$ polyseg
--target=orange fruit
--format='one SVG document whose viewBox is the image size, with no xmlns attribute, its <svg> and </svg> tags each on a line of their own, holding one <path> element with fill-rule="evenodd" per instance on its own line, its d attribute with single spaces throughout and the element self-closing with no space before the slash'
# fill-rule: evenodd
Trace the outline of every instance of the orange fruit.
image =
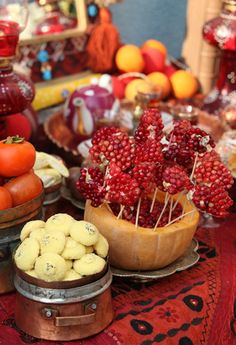
<svg viewBox="0 0 236 345">
<path fill-rule="evenodd" d="M 164 98 L 168 96 L 171 90 L 171 84 L 169 79 L 164 73 L 158 72 L 154 72 L 147 75 L 148 78 L 153 84 L 155 86 L 158 88 L 160 87 L 162 91 L 162 95 L 161 98 Z"/>
<path fill-rule="evenodd" d="M 145 41 L 143 45 L 143 48 L 148 47 L 159 50 L 165 57 L 166 58 L 168 52 L 166 46 L 160 41 L 154 39 L 150 39 L 146 41 Z"/>
<path fill-rule="evenodd" d="M 125 89 L 125 98 L 131 101 L 135 101 L 135 98 L 139 90 L 140 93 L 141 92 L 147 93 L 151 91 L 151 85 L 146 80 L 140 79 L 135 79 L 128 83 L 128 84 Z"/>
<path fill-rule="evenodd" d="M 119 69 L 120 70 L 126 72 L 140 72 L 143 70 L 144 66 L 144 61 L 140 48 L 134 45 L 125 45 L 118 49 L 118 50 L 115 58 L 116 64 Z"/>
<path fill-rule="evenodd" d="M 179 70 L 177 71 L 171 75 L 170 80 L 171 82 L 174 95 L 177 99 L 188 98 L 192 97 L 197 91 L 199 86 L 197 79 L 194 76 L 191 72 L 183 70 Z"/>
</svg>

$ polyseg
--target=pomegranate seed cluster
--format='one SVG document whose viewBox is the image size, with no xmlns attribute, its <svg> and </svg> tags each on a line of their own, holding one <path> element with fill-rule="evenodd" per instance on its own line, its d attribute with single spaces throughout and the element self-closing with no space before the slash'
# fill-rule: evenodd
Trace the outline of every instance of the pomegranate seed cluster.
<svg viewBox="0 0 236 345">
<path fill-rule="evenodd" d="M 230 171 L 229 170 L 221 161 L 217 160 L 202 160 L 197 167 L 194 174 L 195 178 L 197 184 L 205 184 L 209 186 L 213 184 L 217 185 L 221 185 L 226 189 L 230 189 L 232 186 L 234 181 Z"/>
<path fill-rule="evenodd" d="M 172 130 L 167 137 L 168 143 L 164 149 L 164 153 L 165 159 L 170 161 L 174 161 L 188 169 L 192 169 L 196 154 L 200 154 L 206 152 L 210 150 L 215 146 L 214 142 L 210 136 L 204 131 L 199 128 L 191 126 L 190 122 L 186 120 L 175 122 L 173 130 Z"/>
<path fill-rule="evenodd" d="M 192 191 L 192 199 L 194 203 L 198 209 L 205 212 L 217 217 L 224 217 L 228 215 L 228 209 L 233 203 L 232 199 L 229 196 L 227 192 L 222 185 L 213 184 L 209 186 L 205 185 L 196 185 Z"/>
<path fill-rule="evenodd" d="M 163 131 L 164 125 L 163 127 L 162 119 L 160 113 L 157 109 L 149 109 L 144 111 L 143 115 L 141 117 L 139 125 L 136 131 L 134 136 L 136 144 L 141 144 L 147 140 L 150 139 L 155 139 L 157 142 L 160 141 L 163 136 Z"/>
<path fill-rule="evenodd" d="M 103 186 L 104 179 L 104 175 L 102 171 L 97 167 L 90 167 L 89 169 L 85 168 L 82 168 L 80 172 L 80 176 L 78 181 L 77 182 L 77 187 L 81 194 L 85 199 L 87 199 L 91 200 L 91 202 L 92 206 L 97 207 L 102 204 L 105 196 L 105 190 Z"/>
<path fill-rule="evenodd" d="M 162 150 L 163 148 L 161 144 L 157 141 L 154 139 L 148 139 L 142 144 L 136 145 L 135 147 L 134 164 L 137 164 L 141 162 L 160 163 L 162 163 L 164 159 Z"/>
<path fill-rule="evenodd" d="M 180 192 L 190 190 L 192 186 L 189 177 L 183 167 L 176 165 L 174 165 L 166 168 L 163 172 L 162 179 L 163 177 L 163 185 L 165 189 L 165 191 L 169 193 L 170 194 L 176 194 Z"/>
<path fill-rule="evenodd" d="M 155 180 L 156 178 L 156 168 L 155 164 L 151 163 L 143 163 L 141 162 L 134 166 L 134 167 L 131 172 L 131 176 L 137 181 L 140 188 L 142 192 L 142 196 L 151 194 L 155 190 L 156 186 Z"/>
<path fill-rule="evenodd" d="M 106 191 L 105 201 L 122 205 L 127 206 L 131 206 L 135 204 L 139 198 L 141 191 L 139 187 L 138 181 L 137 181 L 128 174 L 121 171 L 119 173 L 116 168 L 113 175 L 111 171 L 105 179 Z"/>
<path fill-rule="evenodd" d="M 233 204 L 227 192 L 234 182 L 231 174 L 221 161 L 219 156 L 214 149 L 215 144 L 210 136 L 202 130 L 193 126 L 186 120 L 176 122 L 171 132 L 166 135 L 163 130 L 163 125 L 160 113 L 157 109 L 146 109 L 132 138 L 128 133 L 119 128 L 112 127 L 99 129 L 92 139 L 92 147 L 90 151 L 91 160 L 95 166 L 88 169 L 83 168 L 79 179 L 77 183 L 77 187 L 83 197 L 91 200 L 92 206 L 96 207 L 104 203 L 109 203 L 110 207 L 114 214 L 137 225 L 149 228 L 166 225 L 182 217 L 182 206 L 174 201 L 173 196 L 179 193 L 185 194 L 189 200 L 193 202 L 200 211 L 207 212 L 215 216 L 220 217 L 227 215 L 228 209 Z M 158 189 L 166 193 L 165 205 L 154 198 Z"/>
<path fill-rule="evenodd" d="M 117 129 L 117 128 L 112 127 L 110 128 L 103 128 L 96 133 L 92 141 L 92 147 L 90 150 L 90 154 L 93 162 L 102 165 L 107 165 L 111 162 L 115 162 L 122 170 L 126 170 L 131 165 L 134 154 L 134 141 L 127 133 Z"/>
</svg>

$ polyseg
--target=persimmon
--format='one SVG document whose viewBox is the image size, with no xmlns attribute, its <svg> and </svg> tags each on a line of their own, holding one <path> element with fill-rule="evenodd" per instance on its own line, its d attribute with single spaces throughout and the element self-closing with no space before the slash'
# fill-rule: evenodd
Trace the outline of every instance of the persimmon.
<svg viewBox="0 0 236 345">
<path fill-rule="evenodd" d="M 33 199 L 41 194 L 43 190 L 43 187 L 42 182 L 39 177 L 35 174 L 31 172 L 30 173 L 26 173 L 20 176 L 13 178 L 4 185 L 4 187 L 8 190 L 11 195 L 13 203 L 13 206 L 16 206 L 21 205 Z"/>
<path fill-rule="evenodd" d="M 0 187 L 0 210 L 4 210 L 12 207 L 13 205 L 13 203 L 11 195 L 9 191 L 5 188 L 1 186 Z"/>
<path fill-rule="evenodd" d="M 7 177 L 19 176 L 29 171 L 33 166 L 35 161 L 36 155 L 36 151 L 33 145 L 27 141 L 17 136 L 15 137 L 8 137 L 6 140 L 0 141 L 0 176 Z"/>
</svg>

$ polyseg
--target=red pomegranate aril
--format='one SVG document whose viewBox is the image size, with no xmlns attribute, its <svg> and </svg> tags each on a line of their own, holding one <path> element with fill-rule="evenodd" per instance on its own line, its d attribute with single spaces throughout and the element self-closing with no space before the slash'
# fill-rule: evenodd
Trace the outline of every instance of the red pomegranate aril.
<svg viewBox="0 0 236 345">
<path fill-rule="evenodd" d="M 156 174 L 156 168 L 155 164 L 151 163 L 139 163 L 130 171 L 130 175 L 136 180 L 142 192 L 142 196 L 147 195 L 151 193 L 155 190 L 156 186 L 155 180 Z"/>
<path fill-rule="evenodd" d="M 160 143 L 153 139 L 148 139 L 142 144 L 136 145 L 135 149 L 134 160 L 134 164 L 136 164 L 144 162 L 156 163 L 160 164 L 163 163 L 164 158 L 163 155 L 162 151 L 163 147 Z"/>
<path fill-rule="evenodd" d="M 222 185 L 213 184 L 209 186 L 205 185 L 196 185 L 193 189 L 190 195 L 193 201 L 197 208 L 210 214 L 217 217 L 223 217 L 228 215 L 228 210 L 233 203 L 232 199 L 229 196 L 227 192 Z"/>
<path fill-rule="evenodd" d="M 174 166 L 166 167 L 166 168 L 163 172 L 162 179 L 163 177 L 163 185 L 165 190 L 170 194 L 176 194 L 183 191 L 191 189 L 192 186 L 190 180 L 188 176 L 183 168 L 177 165 L 172 165 Z"/>
<path fill-rule="evenodd" d="M 129 137 L 127 133 L 112 127 L 107 130 L 106 131 L 104 127 L 95 133 L 95 138 L 92 139 L 92 143 L 93 145 L 90 150 L 91 159 L 98 164 L 107 164 L 111 161 L 116 163 L 122 170 L 125 170 L 131 166 L 134 154 L 134 138 Z"/>
<path fill-rule="evenodd" d="M 200 160 L 195 171 L 194 176 L 196 183 L 200 184 L 204 184 L 211 185 L 214 183 L 223 185 L 225 189 L 230 189 L 232 186 L 234 182 L 231 172 L 224 165 L 221 161 L 217 160 L 210 160 L 202 159 L 204 160 Z"/>
<path fill-rule="evenodd" d="M 141 144 L 145 142 L 145 141 L 149 139 L 153 139 L 159 142 L 163 136 L 163 130 L 164 126 L 162 120 L 159 110 L 158 110 L 154 108 L 152 109 L 146 109 L 143 113 L 140 119 L 140 122 L 137 129 L 136 129 L 134 137 L 135 139 L 136 144 Z"/>
</svg>

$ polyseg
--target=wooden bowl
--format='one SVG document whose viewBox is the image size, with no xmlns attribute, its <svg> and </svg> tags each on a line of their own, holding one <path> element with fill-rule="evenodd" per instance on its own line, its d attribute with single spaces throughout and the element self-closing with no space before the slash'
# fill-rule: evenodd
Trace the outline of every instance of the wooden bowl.
<svg viewBox="0 0 236 345">
<path fill-rule="evenodd" d="M 15 207 L 0 211 L 0 231 L 9 228 L 26 222 L 34 218 L 39 212 L 42 206 L 43 201 L 44 197 L 44 192 L 39 195 L 33 199 L 21 205 Z"/>
<path fill-rule="evenodd" d="M 92 207 L 90 201 L 86 202 L 84 219 L 89 222 L 93 223 L 101 233 L 109 241 L 109 256 L 110 264 L 115 267 L 126 270 L 135 270 L 139 271 L 150 270 L 154 270 L 165 267 L 183 255 L 191 243 L 193 237 L 198 225 L 199 219 L 199 214 L 192 204 L 183 196 L 179 201 L 182 206 L 184 205 L 185 213 L 195 210 L 195 212 L 185 216 L 177 222 L 165 227 L 160 227 L 155 230 L 141 227 L 136 228 L 135 225 L 125 220 L 117 219 L 115 215 L 109 211 L 105 204 L 97 208 Z M 160 193 L 157 197 L 158 200 L 163 201 L 164 196 Z"/>
</svg>

